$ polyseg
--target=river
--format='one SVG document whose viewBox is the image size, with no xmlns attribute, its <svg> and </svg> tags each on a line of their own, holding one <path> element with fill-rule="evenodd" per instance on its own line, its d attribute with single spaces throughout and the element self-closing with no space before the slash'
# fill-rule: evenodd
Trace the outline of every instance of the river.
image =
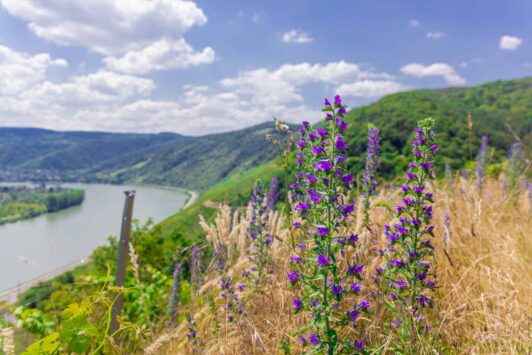
<svg viewBox="0 0 532 355">
<path fill-rule="evenodd" d="M 62 184 L 63 187 L 80 188 L 85 190 L 85 199 L 82 205 L 74 207 L 55 213 L 43 215 L 34 218 L 0 226 L 0 293 L 4 291 L 51 273 L 66 266 L 81 262 L 98 246 L 105 245 L 110 235 L 119 236 L 125 196 L 123 190 L 135 190 L 136 194 L 134 202 L 133 217 L 143 222 L 150 218 L 157 222 L 171 215 L 183 207 L 188 197 L 184 192 L 153 187 L 92 184 Z M 14 185 L 7 183 L 2 183 L 2 185 Z"/>
</svg>

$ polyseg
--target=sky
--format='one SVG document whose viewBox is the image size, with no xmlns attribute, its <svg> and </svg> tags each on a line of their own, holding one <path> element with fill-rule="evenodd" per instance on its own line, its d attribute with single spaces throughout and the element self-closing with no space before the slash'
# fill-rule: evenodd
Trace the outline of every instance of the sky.
<svg viewBox="0 0 532 355">
<path fill-rule="evenodd" d="M 496 80 L 532 76 L 532 0 L 332 0 L 327 1 L 309 0 L 195 0 L 0 0 L 0 126 L 37 127 L 61 130 L 91 130 L 121 132 L 174 132 L 187 135 L 201 135 L 240 129 L 277 118 L 290 122 L 319 121 L 323 98 L 341 94 L 350 108 L 371 103 L 388 94 L 414 89 L 470 86 Z"/>
</svg>

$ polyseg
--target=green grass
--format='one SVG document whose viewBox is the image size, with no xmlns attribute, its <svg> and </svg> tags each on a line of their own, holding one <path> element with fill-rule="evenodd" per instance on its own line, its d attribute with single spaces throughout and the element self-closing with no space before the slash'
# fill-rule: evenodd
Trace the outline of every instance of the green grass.
<svg viewBox="0 0 532 355">
<path fill-rule="evenodd" d="M 160 229 L 163 238 L 169 237 L 178 234 L 185 236 L 184 245 L 187 243 L 197 241 L 200 237 L 202 233 L 198 223 L 200 214 L 208 221 L 213 219 L 217 211 L 215 208 L 205 206 L 205 202 L 209 201 L 227 203 L 233 206 L 241 206 L 246 205 L 254 184 L 257 179 L 261 179 L 264 183 L 269 183 L 272 177 L 276 175 L 282 177 L 284 173 L 277 161 L 271 161 L 246 171 L 234 174 L 222 180 L 198 198 L 196 202 L 185 209 L 180 211 L 161 222 L 156 229 Z"/>
</svg>

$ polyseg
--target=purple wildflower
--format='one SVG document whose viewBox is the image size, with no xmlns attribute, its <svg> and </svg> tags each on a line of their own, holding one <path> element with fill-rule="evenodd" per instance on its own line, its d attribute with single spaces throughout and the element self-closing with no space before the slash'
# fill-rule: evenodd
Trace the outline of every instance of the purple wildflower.
<svg viewBox="0 0 532 355">
<path fill-rule="evenodd" d="M 476 187 L 481 191 L 483 183 L 484 178 L 487 159 L 488 136 L 484 135 L 482 138 L 480 147 L 476 162 L 475 169 L 475 181 Z"/>
<path fill-rule="evenodd" d="M 309 338 L 310 341 L 313 346 L 318 346 L 320 343 L 320 338 L 318 334 L 312 333 Z"/>
<path fill-rule="evenodd" d="M 308 192 L 307 193 L 310 198 L 312 202 L 312 203 L 317 204 L 321 201 L 322 197 L 315 189 L 310 189 L 306 191 Z"/>
<path fill-rule="evenodd" d="M 290 256 L 290 261 L 294 263 L 298 263 L 302 260 L 301 256 Z"/>
<path fill-rule="evenodd" d="M 300 299 L 296 298 L 294 300 L 293 298 L 292 305 L 293 309 L 297 312 L 302 309 L 303 303 Z"/>
<path fill-rule="evenodd" d="M 339 297 L 344 291 L 342 286 L 340 285 L 333 285 L 331 289 L 332 294 L 337 297 Z"/>
<path fill-rule="evenodd" d="M 309 209 L 310 209 L 310 207 L 307 203 L 303 202 L 298 202 L 294 207 L 295 210 L 301 212 L 303 212 Z"/>
<path fill-rule="evenodd" d="M 346 149 L 347 147 L 347 143 L 344 141 L 342 136 L 338 135 L 336 138 L 335 142 L 335 146 L 337 150 L 341 151 Z"/>
<path fill-rule="evenodd" d="M 314 167 L 315 167 L 316 171 L 322 172 L 326 172 L 331 170 L 333 168 L 333 164 L 329 161 L 320 161 L 316 163 Z"/>
<path fill-rule="evenodd" d="M 331 262 L 329 258 L 321 254 L 320 254 L 317 259 L 318 265 L 322 267 L 324 267 L 331 264 Z"/>
<path fill-rule="evenodd" d="M 354 344 L 357 349 L 361 352 L 364 352 L 365 346 L 365 342 L 363 341 L 354 341 Z"/>
<path fill-rule="evenodd" d="M 268 191 L 268 199 L 267 197 L 268 205 L 268 209 L 271 211 L 275 210 L 275 208 L 277 204 L 279 196 L 278 195 L 278 184 L 279 186 L 278 178 L 277 176 L 273 176 L 270 183 Z"/>
<path fill-rule="evenodd" d="M 295 271 L 287 273 L 287 276 L 291 283 L 294 284 L 299 278 L 300 277 L 297 271 Z"/>
<path fill-rule="evenodd" d="M 388 247 L 384 255 L 387 260 L 385 271 L 385 277 L 391 287 L 395 286 L 396 292 L 388 291 L 391 303 L 401 303 L 400 313 L 401 319 L 409 319 L 413 313 L 418 315 L 421 311 L 420 306 L 432 305 L 432 301 L 424 293 L 434 289 L 431 280 L 427 280 L 428 276 L 426 265 L 430 265 L 423 259 L 433 255 L 434 250 L 428 237 L 433 236 L 434 226 L 429 224 L 432 219 L 433 207 L 429 204 L 433 203 L 433 195 L 429 192 L 425 192 L 427 188 L 427 181 L 434 179 L 434 153 L 438 151 L 438 147 L 434 143 L 433 120 L 427 119 L 420 122 L 416 137 L 413 144 L 412 161 L 406 174 L 406 184 L 401 187 L 402 195 L 402 204 L 396 207 L 398 223 L 392 226 L 385 226 L 385 235 L 388 241 Z M 402 331 L 410 332 L 408 323 Z M 392 327 L 399 327 L 403 324 L 397 324 Z"/>
<path fill-rule="evenodd" d="M 177 307 L 179 303 L 179 299 L 181 291 L 181 275 L 182 267 L 181 263 L 176 263 L 174 268 L 173 277 L 173 281 L 169 299 L 167 315 L 169 320 L 168 325 L 169 326 L 175 325 L 176 319 L 176 315 Z"/>
<path fill-rule="evenodd" d="M 316 233 L 321 236 L 323 237 L 327 236 L 330 233 L 328 228 L 324 226 L 318 226 L 316 229 Z"/>
<path fill-rule="evenodd" d="M 352 291 L 358 294 L 359 293 L 361 292 L 361 285 L 358 283 L 353 283 L 350 288 L 351 290 Z"/>
<path fill-rule="evenodd" d="M 365 310 L 369 308 L 370 306 L 370 301 L 368 300 L 364 300 L 362 301 L 358 304 L 358 308 L 360 309 L 364 309 Z"/>
</svg>

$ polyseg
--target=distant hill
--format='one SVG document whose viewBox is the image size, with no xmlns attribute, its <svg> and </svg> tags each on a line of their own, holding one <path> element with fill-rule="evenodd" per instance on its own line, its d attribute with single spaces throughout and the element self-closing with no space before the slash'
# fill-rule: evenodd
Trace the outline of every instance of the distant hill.
<svg viewBox="0 0 532 355">
<path fill-rule="evenodd" d="M 202 190 L 236 171 L 245 170 L 274 158 L 275 148 L 263 137 L 272 131 L 272 124 L 263 124 L 243 130 L 199 137 L 188 137 L 171 133 L 151 134 L 124 134 L 97 132 L 61 132 L 30 128 L 0 128 L 0 169 L 20 170 L 35 169 L 44 169 L 58 171 L 63 178 L 76 181 L 121 183 L 128 182 L 170 185 Z"/>
<path fill-rule="evenodd" d="M 348 115 L 349 129 L 347 133 L 350 150 L 350 164 L 355 172 L 360 170 L 364 164 L 367 139 L 367 124 L 370 122 L 380 129 L 382 145 L 380 174 L 389 177 L 401 174 L 405 169 L 408 159 L 408 154 L 411 148 L 408 144 L 419 119 L 427 117 L 436 118 L 437 139 L 441 147 L 439 154 L 439 170 L 442 171 L 445 162 L 449 162 L 454 170 L 462 168 L 469 159 L 469 144 L 468 115 L 470 111 L 473 123 L 471 138 L 472 158 L 476 157 L 482 135 L 488 135 L 490 149 L 494 148 L 492 162 L 499 162 L 505 157 L 510 146 L 517 138 L 521 139 L 529 158 L 532 147 L 532 77 L 514 80 L 492 82 L 474 87 L 441 89 L 437 90 L 420 90 L 398 93 L 387 96 L 373 104 L 350 111 Z"/>
<path fill-rule="evenodd" d="M 67 180 L 117 183 L 128 182 L 170 185 L 199 190 L 205 190 L 227 177 L 273 160 L 277 153 L 273 146 L 263 138 L 272 131 L 273 123 L 266 123 L 243 130 L 199 137 L 188 137 L 172 133 L 150 134 L 122 134 L 98 132 L 60 132 L 31 128 L 0 128 L 0 170 L 11 169 L 47 169 L 57 171 Z M 349 129 L 346 135 L 350 149 L 349 163 L 354 172 L 360 171 L 364 164 L 367 135 L 367 125 L 370 121 L 381 130 L 382 150 L 380 176 L 390 177 L 400 174 L 406 166 L 409 149 L 408 142 L 418 119 L 430 116 L 436 118 L 438 135 L 442 148 L 439 161 L 440 172 L 445 162 L 449 162 L 454 170 L 462 168 L 469 159 L 469 133 L 467 125 L 467 114 L 471 111 L 473 122 L 471 149 L 472 158 L 476 156 L 482 134 L 488 134 L 493 153 L 492 162 L 501 161 L 512 142 L 518 137 L 523 141 L 526 151 L 530 154 L 532 138 L 532 77 L 514 80 L 499 81 L 473 87 L 410 91 L 393 94 L 385 97 L 373 104 L 351 110 L 348 115 Z"/>
</svg>

